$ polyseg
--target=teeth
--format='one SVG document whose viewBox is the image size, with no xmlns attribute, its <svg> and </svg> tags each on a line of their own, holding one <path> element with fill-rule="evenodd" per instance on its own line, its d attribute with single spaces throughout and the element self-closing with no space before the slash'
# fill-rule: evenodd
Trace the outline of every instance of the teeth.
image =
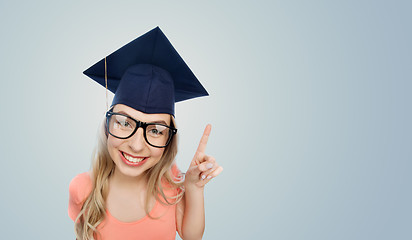
<svg viewBox="0 0 412 240">
<path fill-rule="evenodd" d="M 129 161 L 135 163 L 141 162 L 144 158 L 135 158 L 125 154 L 122 155 Z"/>
</svg>

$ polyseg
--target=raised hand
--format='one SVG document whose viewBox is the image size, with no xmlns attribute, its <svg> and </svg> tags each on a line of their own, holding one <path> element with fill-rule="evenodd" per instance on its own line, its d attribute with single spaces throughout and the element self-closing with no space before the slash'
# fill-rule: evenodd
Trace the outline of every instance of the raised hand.
<svg viewBox="0 0 412 240">
<path fill-rule="evenodd" d="M 205 184 L 209 182 L 213 178 L 219 175 L 223 170 L 223 169 L 216 161 L 214 157 L 205 154 L 205 151 L 211 130 L 211 126 L 212 125 L 208 124 L 205 129 L 196 152 L 192 160 L 188 170 L 185 175 L 185 188 L 190 188 L 195 186 L 198 188 L 203 188 Z"/>
</svg>

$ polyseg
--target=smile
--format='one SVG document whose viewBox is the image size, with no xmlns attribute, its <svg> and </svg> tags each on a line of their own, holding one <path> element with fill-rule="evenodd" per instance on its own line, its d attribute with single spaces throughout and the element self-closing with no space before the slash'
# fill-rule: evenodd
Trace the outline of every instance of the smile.
<svg viewBox="0 0 412 240">
<path fill-rule="evenodd" d="M 123 152 L 120 153 L 122 154 L 120 154 L 123 161 L 124 162 L 128 165 L 131 166 L 139 166 L 143 164 L 147 159 L 147 157 L 133 157 Z"/>
</svg>

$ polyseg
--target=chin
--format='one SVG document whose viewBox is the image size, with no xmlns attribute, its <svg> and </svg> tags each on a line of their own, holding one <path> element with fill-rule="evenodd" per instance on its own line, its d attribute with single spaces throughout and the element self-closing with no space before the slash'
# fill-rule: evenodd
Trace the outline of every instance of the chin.
<svg viewBox="0 0 412 240">
<path fill-rule="evenodd" d="M 126 166 L 120 166 L 116 164 L 116 171 L 122 175 L 129 177 L 138 177 L 145 173 L 143 172 L 147 169 L 130 169 L 130 168 Z"/>
</svg>

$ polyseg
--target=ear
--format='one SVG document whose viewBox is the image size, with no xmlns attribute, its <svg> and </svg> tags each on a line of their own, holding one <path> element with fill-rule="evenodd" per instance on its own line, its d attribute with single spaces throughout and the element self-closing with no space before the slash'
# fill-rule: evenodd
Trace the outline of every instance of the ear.
<svg viewBox="0 0 412 240">
<path fill-rule="evenodd" d="M 106 138 L 108 138 L 109 133 L 108 133 L 107 118 L 108 117 L 105 117 L 104 124 L 104 129 Z M 108 111 L 113 111 L 113 108 L 114 110 L 115 105 L 111 107 Z"/>
<path fill-rule="evenodd" d="M 104 122 L 104 130 L 106 138 L 108 138 L 108 132 L 107 123 L 107 119 L 105 119 Z"/>
</svg>

